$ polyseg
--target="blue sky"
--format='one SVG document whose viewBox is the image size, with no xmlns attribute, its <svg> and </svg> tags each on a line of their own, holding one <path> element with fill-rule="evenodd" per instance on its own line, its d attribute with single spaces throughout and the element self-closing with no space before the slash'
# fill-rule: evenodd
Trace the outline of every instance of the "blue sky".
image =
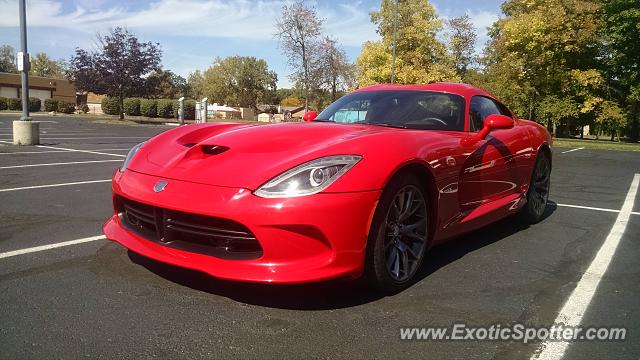
<svg viewBox="0 0 640 360">
<path fill-rule="evenodd" d="M 271 68 L 278 73 L 278 87 L 290 87 L 288 76 L 291 72 L 273 37 L 275 20 L 283 4 L 283 0 L 154 0 L 150 1 L 66 0 L 27 0 L 27 22 L 29 29 L 29 53 L 44 52 L 51 57 L 69 59 L 76 47 L 92 49 L 97 32 L 104 32 L 115 26 L 124 26 L 135 33 L 143 41 L 159 42 L 162 46 L 164 67 L 186 77 L 191 71 L 206 69 L 216 56 L 249 55 L 265 59 Z M 378 39 L 374 26 L 370 22 L 368 13 L 380 6 L 380 0 L 307 0 L 315 5 L 324 21 L 324 33 L 337 38 L 352 61 L 357 57 L 364 41 Z M 442 18 L 452 18 L 466 13 L 470 15 L 479 35 L 478 50 L 486 40 L 486 28 L 499 17 L 501 0 L 430 0 Z M 18 0 L 0 0 L 0 44 L 7 44 L 19 48 Z"/>
</svg>

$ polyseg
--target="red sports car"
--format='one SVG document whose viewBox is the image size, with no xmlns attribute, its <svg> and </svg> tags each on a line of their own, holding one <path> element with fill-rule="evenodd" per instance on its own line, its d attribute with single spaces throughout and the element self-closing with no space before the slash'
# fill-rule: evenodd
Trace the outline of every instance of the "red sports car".
<svg viewBox="0 0 640 360">
<path fill-rule="evenodd" d="M 132 251 L 162 262 L 202 271 L 221 279 L 267 283 L 302 283 L 342 277 L 363 278 L 380 289 L 394 291 L 408 286 L 421 264 L 425 251 L 441 242 L 517 213 L 531 224 L 542 219 L 549 193 L 551 165 L 551 137 L 545 128 L 533 122 L 519 119 L 489 93 L 465 84 L 441 83 L 427 85 L 379 85 L 363 88 L 342 97 L 319 114 L 305 114 L 307 122 L 264 125 L 221 123 L 196 124 L 172 129 L 134 147 L 112 179 L 114 214 L 104 225 L 104 234 Z"/>
</svg>

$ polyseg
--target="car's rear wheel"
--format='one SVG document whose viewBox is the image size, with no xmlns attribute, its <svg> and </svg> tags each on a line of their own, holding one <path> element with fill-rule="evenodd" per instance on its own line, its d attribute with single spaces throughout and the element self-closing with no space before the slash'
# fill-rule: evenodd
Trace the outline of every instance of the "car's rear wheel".
<svg viewBox="0 0 640 360">
<path fill-rule="evenodd" d="M 410 285 L 422 262 L 428 243 L 428 207 L 424 187 L 415 176 L 407 175 L 393 179 L 383 193 L 374 216 L 368 241 L 365 268 L 365 280 L 372 286 L 382 291 L 391 292 L 399 291 Z"/>
<path fill-rule="evenodd" d="M 547 205 L 550 187 L 550 181 L 551 165 L 549 157 L 544 153 L 539 153 L 536 160 L 535 166 L 527 194 L 527 204 L 521 209 L 521 214 L 525 221 L 531 224 L 539 222 L 543 217 Z"/>
</svg>

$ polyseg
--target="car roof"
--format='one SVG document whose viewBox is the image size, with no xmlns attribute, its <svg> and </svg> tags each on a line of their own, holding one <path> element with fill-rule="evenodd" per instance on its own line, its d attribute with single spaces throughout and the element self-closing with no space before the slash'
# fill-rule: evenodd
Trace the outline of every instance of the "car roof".
<svg viewBox="0 0 640 360">
<path fill-rule="evenodd" d="M 466 97 L 477 95 L 486 96 L 493 98 L 495 97 L 483 90 L 468 84 L 463 83 L 441 82 L 436 83 L 404 85 L 400 84 L 378 84 L 365 87 L 356 90 L 353 92 L 378 91 L 394 91 L 392 90 L 400 91 L 404 90 L 431 91 L 443 92 L 457 94 Z"/>
</svg>

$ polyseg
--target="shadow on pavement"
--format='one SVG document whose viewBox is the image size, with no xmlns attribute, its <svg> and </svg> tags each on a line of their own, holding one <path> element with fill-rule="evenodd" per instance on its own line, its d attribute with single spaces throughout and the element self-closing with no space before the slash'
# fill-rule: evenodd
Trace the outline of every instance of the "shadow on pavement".
<svg viewBox="0 0 640 360">
<path fill-rule="evenodd" d="M 274 308 L 300 310 L 323 310 L 345 308 L 365 304 L 383 298 L 388 294 L 372 291 L 359 281 L 335 280 L 312 284 L 294 285 L 271 285 L 243 283 L 220 280 L 203 273 L 166 264 L 150 259 L 129 251 L 128 255 L 133 262 L 170 281 L 200 291 L 229 298 L 244 303 Z M 508 237 L 530 226 L 511 218 L 506 218 L 496 223 L 448 242 L 429 251 L 426 255 L 421 269 L 416 276 L 416 282 L 420 281 L 441 268 L 463 257 L 467 254 Z M 543 220 L 549 217 L 556 209 L 557 205 L 550 201 L 547 206 Z"/>
</svg>

